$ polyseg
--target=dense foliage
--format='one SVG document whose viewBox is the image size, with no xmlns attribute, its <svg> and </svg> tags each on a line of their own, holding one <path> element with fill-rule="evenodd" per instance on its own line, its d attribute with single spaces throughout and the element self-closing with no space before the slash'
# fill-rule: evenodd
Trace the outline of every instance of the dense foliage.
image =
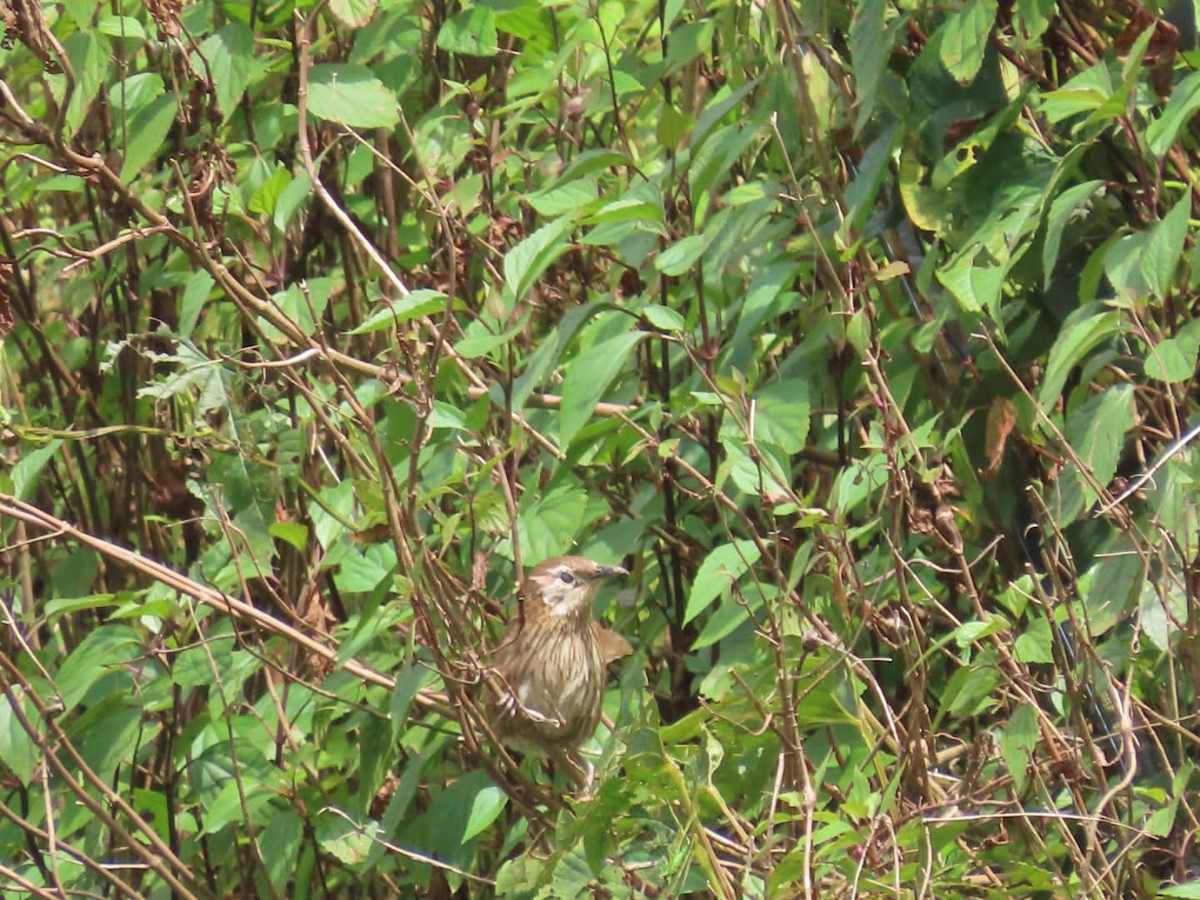
<svg viewBox="0 0 1200 900">
<path fill-rule="evenodd" d="M 1164 16 L 1132 3 L 971 0 L 949 4 L 595 0 L 225 2 L 0 0 L 0 280 L 3 593 L 0 663 L 0 879 L 4 897 L 98 891 L 109 896 L 763 896 L 914 895 L 1195 896 L 1200 625 L 1194 372 L 1200 343 L 1195 242 L 1200 64 L 1190 3 Z M 525 567 L 564 552 L 628 566 L 633 576 L 597 609 L 636 649 L 614 668 L 589 791 L 573 789 L 560 771 L 502 753 L 479 720 L 480 685 Z"/>
</svg>

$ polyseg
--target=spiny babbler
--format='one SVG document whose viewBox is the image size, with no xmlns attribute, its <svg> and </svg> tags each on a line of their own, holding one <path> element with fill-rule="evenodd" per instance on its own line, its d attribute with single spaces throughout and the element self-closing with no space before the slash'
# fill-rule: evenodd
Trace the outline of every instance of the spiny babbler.
<svg viewBox="0 0 1200 900">
<path fill-rule="evenodd" d="M 600 719 L 608 663 L 632 652 L 632 648 L 623 637 L 592 619 L 591 602 L 601 582 L 610 577 L 629 575 L 624 568 L 599 564 L 577 555 L 549 559 L 535 566 L 522 585 L 523 615 L 514 620 L 490 660 L 503 681 L 503 692 L 488 703 L 488 718 L 500 738 L 513 749 L 536 755 L 555 756 L 575 749 L 592 735 Z"/>
</svg>

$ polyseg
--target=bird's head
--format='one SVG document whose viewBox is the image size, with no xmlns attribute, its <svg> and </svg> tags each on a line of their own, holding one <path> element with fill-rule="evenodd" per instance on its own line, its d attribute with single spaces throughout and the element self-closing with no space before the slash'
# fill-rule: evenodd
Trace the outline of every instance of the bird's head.
<svg viewBox="0 0 1200 900">
<path fill-rule="evenodd" d="M 535 618 L 545 617 L 590 616 L 591 601 L 600 583 L 609 578 L 628 575 L 628 571 L 619 566 L 604 565 L 580 556 L 566 556 L 546 560 L 534 567 L 525 580 L 523 590 L 526 599 L 525 614 Z"/>
</svg>

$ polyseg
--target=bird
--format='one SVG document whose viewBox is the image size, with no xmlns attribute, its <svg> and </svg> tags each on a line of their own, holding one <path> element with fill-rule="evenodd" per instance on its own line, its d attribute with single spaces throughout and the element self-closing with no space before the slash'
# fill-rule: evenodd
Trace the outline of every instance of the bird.
<svg viewBox="0 0 1200 900">
<path fill-rule="evenodd" d="M 581 556 L 564 556 L 545 560 L 534 567 L 522 584 L 523 612 L 512 622 L 491 657 L 491 666 L 499 677 L 499 689 L 492 692 L 485 713 L 496 734 L 508 747 L 530 756 L 549 757 L 560 761 L 592 736 L 600 720 L 608 663 L 631 653 L 633 648 L 621 635 L 597 622 L 591 614 L 591 602 L 600 585 L 607 579 L 627 576 L 629 571 L 619 566 L 601 564 Z"/>
</svg>

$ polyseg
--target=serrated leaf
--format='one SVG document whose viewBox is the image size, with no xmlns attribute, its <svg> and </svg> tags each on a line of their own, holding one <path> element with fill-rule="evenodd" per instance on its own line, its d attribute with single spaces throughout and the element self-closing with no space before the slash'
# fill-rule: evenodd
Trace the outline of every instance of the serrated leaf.
<svg viewBox="0 0 1200 900">
<path fill-rule="evenodd" d="M 1165 339 L 1150 349 L 1145 360 L 1144 367 L 1145 374 L 1151 378 L 1168 383 L 1176 383 L 1190 379 L 1195 369 L 1197 358 L 1197 344 L 1185 347 L 1175 339 Z"/>
<path fill-rule="evenodd" d="M 308 110 L 315 116 L 355 128 L 390 128 L 399 122 L 397 98 L 366 66 L 343 64 L 320 64 L 310 68 L 308 83 Z"/>
</svg>

